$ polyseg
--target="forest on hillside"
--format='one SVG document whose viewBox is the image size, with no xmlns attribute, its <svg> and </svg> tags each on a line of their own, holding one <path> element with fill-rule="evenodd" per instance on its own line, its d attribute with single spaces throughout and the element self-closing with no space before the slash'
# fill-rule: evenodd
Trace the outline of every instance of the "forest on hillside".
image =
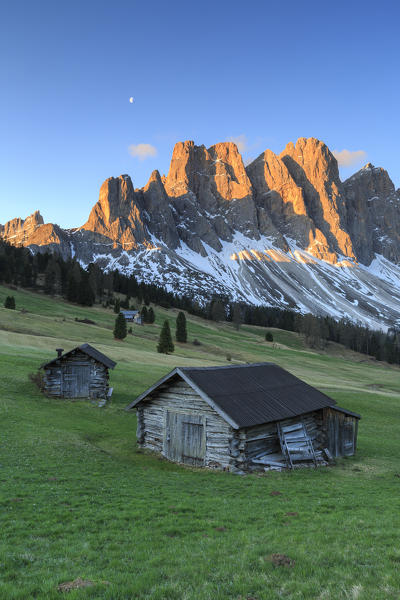
<svg viewBox="0 0 400 600">
<path fill-rule="evenodd" d="M 142 305 L 148 306 L 152 303 L 167 308 L 177 308 L 203 318 L 220 322 L 225 321 L 231 322 L 238 330 L 241 324 L 248 324 L 297 332 L 303 335 L 310 348 L 323 349 L 327 342 L 336 342 L 350 349 L 390 363 L 400 364 L 400 329 L 393 327 L 386 332 L 375 331 L 346 319 L 337 320 L 327 316 L 317 316 L 269 306 L 257 306 L 234 303 L 227 297 L 210 297 L 206 304 L 200 305 L 193 297 L 174 294 L 156 285 L 139 282 L 135 276 L 125 276 L 116 270 L 105 273 L 95 264 L 89 264 L 86 270 L 74 259 L 65 261 L 58 254 L 44 253 L 33 253 L 25 248 L 12 246 L 0 240 L 0 283 L 39 291 L 50 296 L 58 295 L 71 302 L 86 306 L 92 306 L 96 301 L 106 307 L 113 307 L 116 300 L 115 294 L 123 294 L 126 298 L 120 301 L 121 308 L 138 308 Z"/>
</svg>

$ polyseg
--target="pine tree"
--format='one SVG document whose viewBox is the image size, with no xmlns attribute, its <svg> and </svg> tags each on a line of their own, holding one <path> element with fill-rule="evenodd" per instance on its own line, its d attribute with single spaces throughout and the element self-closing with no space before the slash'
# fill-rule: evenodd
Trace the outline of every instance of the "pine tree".
<svg viewBox="0 0 400 600">
<path fill-rule="evenodd" d="M 212 302 L 211 311 L 211 316 L 212 320 L 217 321 L 224 321 L 225 319 L 225 310 L 224 306 L 220 300 L 215 300 Z"/>
<path fill-rule="evenodd" d="M 160 334 L 159 341 L 157 348 L 158 353 L 164 353 L 166 354 L 174 352 L 174 345 L 172 341 L 171 333 L 169 324 L 169 320 L 165 320 Z"/>
<path fill-rule="evenodd" d="M 78 293 L 79 289 L 78 283 L 74 274 L 74 273 L 71 272 L 68 277 L 67 292 L 67 300 L 71 302 L 76 302 L 77 300 Z"/>
<path fill-rule="evenodd" d="M 95 295 L 90 283 L 89 273 L 85 272 L 82 275 L 77 297 L 78 303 L 84 306 L 92 306 L 95 300 Z"/>
<path fill-rule="evenodd" d="M 186 343 L 187 341 L 187 336 L 186 319 L 185 315 L 181 310 L 178 314 L 176 321 L 176 340 L 179 342 Z"/>
<path fill-rule="evenodd" d="M 4 307 L 8 309 L 15 309 L 16 307 L 15 299 L 14 296 L 7 296 L 7 297 L 4 303 Z"/>
<path fill-rule="evenodd" d="M 147 312 L 147 322 L 151 324 L 155 322 L 155 315 L 154 311 L 152 307 L 150 307 Z"/>
<path fill-rule="evenodd" d="M 236 330 L 239 330 L 240 326 L 242 322 L 242 312 L 240 307 L 238 304 L 234 304 L 232 311 L 232 321 L 234 326 Z"/>
<path fill-rule="evenodd" d="M 120 312 L 120 301 L 118 297 L 115 301 L 114 308 L 114 313 L 119 314 Z"/>
<path fill-rule="evenodd" d="M 142 322 L 144 323 L 148 323 L 148 311 L 146 306 L 143 306 L 141 312 Z"/>
<path fill-rule="evenodd" d="M 59 266 L 56 260 L 52 257 L 49 261 L 46 268 L 45 272 L 44 285 L 44 293 L 51 295 L 55 293 L 56 289 L 59 285 L 61 277 L 61 271 Z"/>
<path fill-rule="evenodd" d="M 122 340 L 127 336 L 127 329 L 125 317 L 120 312 L 115 321 L 114 334 L 114 338 Z"/>
</svg>

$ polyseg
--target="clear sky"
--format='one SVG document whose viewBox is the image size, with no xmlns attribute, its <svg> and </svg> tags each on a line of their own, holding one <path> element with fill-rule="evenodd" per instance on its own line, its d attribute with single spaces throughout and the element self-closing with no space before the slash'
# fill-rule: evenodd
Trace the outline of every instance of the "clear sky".
<svg viewBox="0 0 400 600">
<path fill-rule="evenodd" d="M 137 188 L 144 185 L 154 168 L 167 173 L 174 142 L 189 139 L 207 146 L 233 138 L 238 140 L 246 160 L 269 148 L 279 153 L 287 143 L 301 137 L 316 137 L 326 142 L 331 150 L 349 150 L 341 159 L 354 163 L 340 171 L 344 179 L 368 161 L 387 169 L 397 188 L 400 184 L 400 163 L 397 145 L 400 139 L 400 51 L 399 38 L 400 4 L 393 0 L 376 2 L 352 0 L 331 2 L 288 0 L 284 2 L 264 0 L 164 1 L 111 0 L 15 1 L 2 4 L 0 24 L 0 172 L 2 181 L 0 200 L 0 223 L 40 209 L 46 222 L 55 222 L 67 228 L 83 224 L 97 198 L 102 180 L 128 172 Z"/>
</svg>

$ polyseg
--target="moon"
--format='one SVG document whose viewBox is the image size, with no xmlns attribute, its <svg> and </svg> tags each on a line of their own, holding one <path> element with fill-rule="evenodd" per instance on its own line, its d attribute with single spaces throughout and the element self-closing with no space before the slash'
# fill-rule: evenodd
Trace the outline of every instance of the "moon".
<svg viewBox="0 0 400 600">
<path fill-rule="evenodd" d="M 129 101 L 131 104 L 134 102 L 134 98 L 132 97 L 131 98 L 130 96 Z"/>
</svg>

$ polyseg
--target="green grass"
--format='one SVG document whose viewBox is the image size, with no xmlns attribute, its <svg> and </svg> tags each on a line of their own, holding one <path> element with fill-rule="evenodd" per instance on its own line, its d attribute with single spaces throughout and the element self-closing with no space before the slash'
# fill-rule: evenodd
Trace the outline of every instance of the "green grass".
<svg viewBox="0 0 400 600">
<path fill-rule="evenodd" d="M 264 329 L 244 326 L 237 332 L 230 326 L 188 318 L 189 341 L 198 338 L 202 346 L 177 345 L 175 356 L 158 355 L 154 350 L 163 319 L 170 318 L 173 332 L 176 312 L 156 309 L 156 325 L 134 328 L 135 334 L 122 343 L 111 339 L 115 314 L 102 308 L 83 308 L 28 292 L 16 291 L 17 308 L 25 307 L 27 314 L 0 308 L 0 599 L 61 598 L 57 584 L 81 577 L 96 582 L 96 586 L 70 592 L 67 598 L 124 599 L 298 599 L 399 599 L 400 567 L 400 439 L 399 430 L 400 370 L 332 347 L 324 355 L 309 351 L 295 334 L 273 330 L 275 344 L 264 342 Z M 130 400 L 175 365 L 227 364 L 228 352 L 234 361 L 274 361 L 333 396 L 340 405 L 363 413 L 359 429 L 359 450 L 354 458 L 342 460 L 333 468 L 240 477 L 230 474 L 178 466 L 137 449 L 135 439 L 136 417 L 122 409 Z M 101 410 L 84 401 L 59 401 L 41 396 L 27 377 L 41 362 L 54 355 L 56 346 L 68 349 L 87 340 L 119 363 L 110 378 L 115 390 L 111 405 Z M 268 558 L 275 553 L 285 554 L 295 561 L 294 567 L 275 567 Z M 97 326 L 75 323 L 75 317 L 93 319 Z M 11 291 L 0 287 L 0 305 Z"/>
</svg>

